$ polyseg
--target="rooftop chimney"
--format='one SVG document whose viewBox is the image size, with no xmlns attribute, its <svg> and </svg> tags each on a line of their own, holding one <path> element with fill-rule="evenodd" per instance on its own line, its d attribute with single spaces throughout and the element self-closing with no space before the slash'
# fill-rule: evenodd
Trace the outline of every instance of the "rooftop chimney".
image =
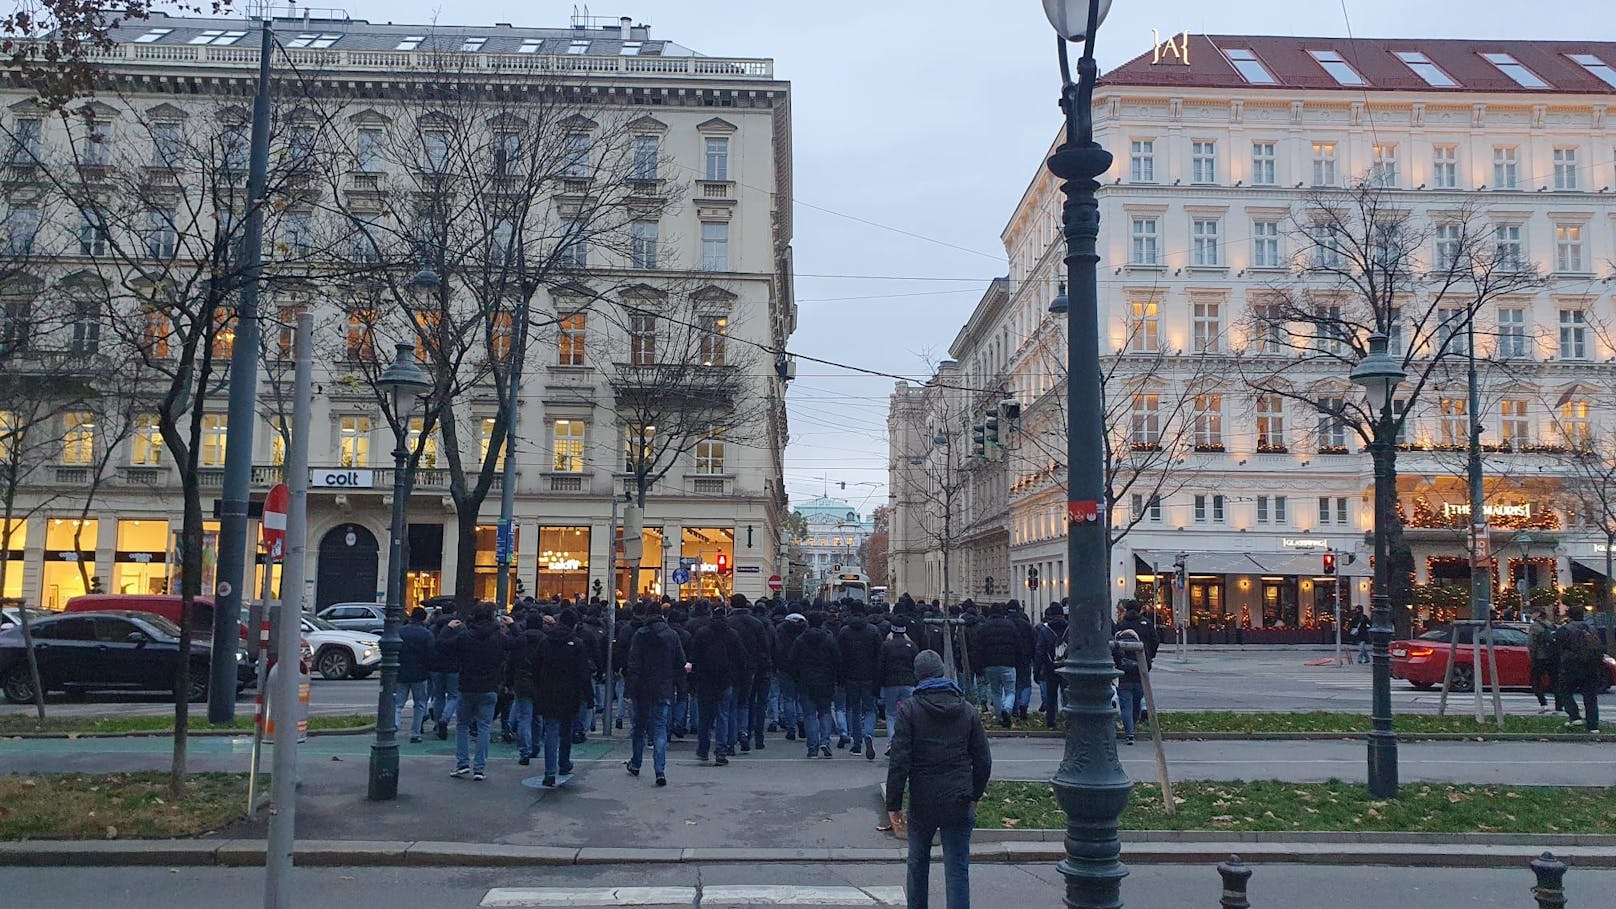
<svg viewBox="0 0 1616 909">
<path fill-rule="evenodd" d="M 621 40 L 626 41 L 632 40 L 632 32 L 633 18 L 624 16 L 620 20 L 620 30 Z"/>
</svg>

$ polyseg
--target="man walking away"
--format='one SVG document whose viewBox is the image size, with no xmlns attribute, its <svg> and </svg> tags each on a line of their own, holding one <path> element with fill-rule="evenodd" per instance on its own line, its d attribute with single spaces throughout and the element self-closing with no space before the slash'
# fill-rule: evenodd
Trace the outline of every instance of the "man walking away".
<svg viewBox="0 0 1616 909">
<path fill-rule="evenodd" d="M 1569 729 L 1585 725 L 1589 733 L 1599 732 L 1598 693 L 1606 680 L 1601 642 L 1598 636 L 1585 621 L 1585 608 L 1575 604 L 1568 609 L 1569 621 L 1554 634 L 1557 645 L 1560 689 L 1565 709 L 1570 718 L 1566 725 Z M 1579 713 L 1575 699 L 1580 694 L 1586 719 Z"/>
<path fill-rule="evenodd" d="M 874 760 L 873 728 L 875 719 L 874 699 L 877 695 L 882 638 L 880 631 L 868 622 L 865 606 L 858 604 L 851 607 L 851 615 L 838 635 L 837 642 L 840 657 L 839 674 L 845 688 L 847 717 L 845 729 L 853 736 L 854 746 L 852 753 L 857 755 L 860 743 L 867 760 Z"/>
<path fill-rule="evenodd" d="M 832 757 L 829 741 L 832 724 L 832 705 L 837 685 L 837 668 L 840 660 L 836 642 L 825 627 L 826 615 L 823 611 L 814 611 L 807 616 L 807 629 L 800 634 L 792 648 L 789 663 L 793 681 L 801 701 L 808 757 Z"/>
<path fill-rule="evenodd" d="M 1020 645 L 1016 667 L 1016 685 L 1013 714 L 1017 719 L 1027 720 L 1031 700 L 1032 686 L 1032 666 L 1036 652 L 1036 633 L 1026 613 L 1018 601 L 1012 599 L 1007 606 L 1009 614 L 1020 636 Z"/>
<path fill-rule="evenodd" d="M 400 630 L 401 645 L 399 655 L 398 681 L 395 691 L 395 728 L 399 728 L 406 696 L 413 698 L 413 716 L 409 741 L 416 744 L 422 741 L 425 721 L 430 711 L 429 693 L 432 661 L 436 643 L 433 633 L 426 627 L 427 611 L 421 607 L 416 607 L 411 611 L 408 624 Z"/>
<path fill-rule="evenodd" d="M 450 625 L 455 623 L 452 615 L 443 614 L 432 621 L 429 628 L 434 634 L 436 644 L 430 663 L 432 716 L 435 723 L 435 734 L 439 740 L 447 740 L 449 724 L 457 715 L 459 698 L 459 668 L 455 654 L 451 648 L 443 646 L 450 633 Z"/>
<path fill-rule="evenodd" d="M 803 614 L 792 612 L 776 627 L 776 650 L 775 661 L 780 707 L 780 722 L 785 731 L 786 741 L 797 741 L 801 717 L 801 702 L 794 679 L 790 671 L 790 660 L 792 648 L 807 626 L 807 619 Z"/>
<path fill-rule="evenodd" d="M 772 670 L 772 630 L 765 621 L 753 612 L 753 607 L 744 595 L 736 594 L 731 597 L 730 624 L 741 641 L 746 655 L 744 678 L 738 680 L 735 692 L 734 733 L 742 753 L 751 752 L 753 745 L 763 749 L 763 736 L 770 674 Z"/>
<path fill-rule="evenodd" d="M 1534 612 L 1529 636 L 1530 680 L 1532 691 L 1540 705 L 1539 714 L 1549 713 L 1547 694 L 1553 692 L 1555 700 L 1554 710 L 1558 712 L 1564 708 L 1557 683 L 1557 663 L 1554 636 L 1557 629 L 1549 619 L 1546 609 L 1539 609 Z"/>
<path fill-rule="evenodd" d="M 699 714 L 699 726 L 696 757 L 700 761 L 707 761 L 710 749 L 716 766 L 727 766 L 736 738 L 732 725 L 734 720 L 734 697 L 736 681 L 746 676 L 744 667 L 747 657 L 739 637 L 729 623 L 723 608 L 719 607 L 694 635 L 691 660 Z"/>
<path fill-rule="evenodd" d="M 538 753 L 538 743 L 542 738 L 542 723 L 536 716 L 534 708 L 537 681 L 533 670 L 533 659 L 544 638 L 544 614 L 535 608 L 527 612 L 523 631 L 514 636 L 520 643 L 513 642 L 513 702 L 511 708 L 511 721 L 515 729 L 518 747 L 518 765 L 527 766 Z"/>
<path fill-rule="evenodd" d="M 1050 606 L 1045 610 L 1044 621 L 1036 631 L 1036 643 L 1034 667 L 1035 678 L 1040 684 L 1041 707 L 1047 728 L 1056 729 L 1062 687 L 1061 680 L 1056 671 L 1065 654 L 1067 623 L 1063 609 L 1059 604 Z"/>
<path fill-rule="evenodd" d="M 1348 624 L 1352 639 L 1358 645 L 1356 662 L 1360 664 L 1370 663 L 1370 633 L 1371 622 L 1361 606 L 1355 607 L 1354 612 Z"/>
<path fill-rule="evenodd" d="M 571 750 L 573 743 L 573 723 L 582 705 L 592 699 L 591 664 L 585 646 L 574 634 L 580 617 L 571 607 L 563 609 L 553 625 L 547 622 L 543 640 L 538 643 L 531 658 L 534 683 L 534 710 L 543 723 L 545 768 L 542 786 L 555 787 L 557 775 L 572 773 Z"/>
<path fill-rule="evenodd" d="M 1149 656 L 1143 647 L 1129 648 L 1127 644 L 1142 645 L 1136 629 L 1124 628 L 1116 633 L 1111 646 L 1114 665 L 1122 673 L 1117 682 L 1117 697 L 1125 734 L 1125 744 L 1134 745 L 1136 727 L 1141 715 L 1143 703 L 1143 690 L 1141 666 L 1148 667 Z"/>
<path fill-rule="evenodd" d="M 1016 684 L 1016 666 L 1019 661 L 1023 642 L 1014 622 L 1005 613 L 1003 607 L 995 606 L 990 608 L 989 617 L 978 625 L 972 635 L 972 659 L 978 661 L 989 692 L 988 701 L 992 706 L 1001 727 L 1008 728 L 1011 724 Z"/>
<path fill-rule="evenodd" d="M 896 727 L 895 718 L 903 702 L 909 699 L 917 682 L 914 666 L 915 660 L 919 652 L 907 634 L 907 627 L 899 617 L 890 627 L 890 637 L 881 644 L 878 673 L 882 700 L 887 720 L 887 755 L 891 754 L 892 739 Z"/>
<path fill-rule="evenodd" d="M 632 712 L 631 756 L 626 765 L 627 772 L 637 777 L 641 769 L 647 737 L 651 738 L 656 786 L 666 786 L 666 760 L 670 719 L 678 680 L 685 673 L 686 663 L 684 651 L 677 633 L 670 628 L 658 610 L 649 616 L 630 640 L 629 652 L 625 664 L 625 682 Z"/>
<path fill-rule="evenodd" d="M 450 650 L 459 668 L 459 698 L 456 719 L 456 765 L 450 776 L 457 778 L 471 776 L 474 781 L 484 781 L 499 687 L 502 680 L 507 646 L 503 625 L 511 621 L 507 615 L 496 620 L 497 610 L 492 602 L 480 602 L 473 608 L 470 625 L 463 625 L 458 619 L 449 623 L 446 636 L 439 645 Z M 471 724 L 475 722 L 477 737 L 475 755 L 471 755 L 470 742 Z"/>
<path fill-rule="evenodd" d="M 913 695 L 897 711 L 887 783 L 887 808 L 893 828 L 901 825 L 905 788 L 909 790 L 907 900 L 908 909 L 927 909 L 932 838 L 940 832 L 945 870 L 946 909 L 969 909 L 969 853 L 975 808 L 991 776 L 991 756 L 980 714 L 967 703 L 958 685 L 945 677 L 942 658 L 934 651 L 923 651 L 914 659 L 918 682 Z"/>
</svg>

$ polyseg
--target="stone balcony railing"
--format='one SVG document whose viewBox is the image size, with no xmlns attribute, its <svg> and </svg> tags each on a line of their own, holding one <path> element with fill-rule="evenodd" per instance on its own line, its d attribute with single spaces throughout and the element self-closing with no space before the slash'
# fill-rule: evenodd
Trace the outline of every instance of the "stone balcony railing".
<svg viewBox="0 0 1616 909">
<path fill-rule="evenodd" d="M 638 78 L 773 79 L 773 60 L 750 58 L 454 53 L 325 49 L 282 49 L 278 53 L 296 67 L 319 70 L 366 71 L 388 74 L 411 72 L 452 76 L 458 74 L 539 73 Z M 132 63 L 182 64 L 214 68 L 257 69 L 259 56 L 257 47 L 125 43 L 89 57 L 94 64 Z"/>
</svg>

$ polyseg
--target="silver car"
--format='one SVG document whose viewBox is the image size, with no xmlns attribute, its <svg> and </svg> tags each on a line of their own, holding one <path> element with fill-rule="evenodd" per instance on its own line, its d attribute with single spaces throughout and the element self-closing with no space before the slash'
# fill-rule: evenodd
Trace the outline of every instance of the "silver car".
<svg viewBox="0 0 1616 909">
<path fill-rule="evenodd" d="M 333 604 L 317 612 L 318 617 L 339 629 L 379 635 L 385 623 L 385 606 L 374 603 L 345 602 Z"/>
</svg>

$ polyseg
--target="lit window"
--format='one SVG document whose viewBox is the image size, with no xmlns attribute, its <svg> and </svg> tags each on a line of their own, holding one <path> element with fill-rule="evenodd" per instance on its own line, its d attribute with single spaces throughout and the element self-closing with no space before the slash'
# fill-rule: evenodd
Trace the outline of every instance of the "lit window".
<svg viewBox="0 0 1616 909">
<path fill-rule="evenodd" d="M 1500 402 L 1500 437 L 1502 442 L 1512 448 L 1531 443 L 1531 419 L 1528 399 L 1505 399 Z"/>
<path fill-rule="evenodd" d="M 1576 448 L 1586 448 L 1591 442 L 1591 427 L 1589 417 L 1589 401 L 1580 399 L 1567 401 L 1560 407 L 1560 428 L 1567 444 Z"/>
<path fill-rule="evenodd" d="M 702 315 L 699 320 L 701 333 L 699 340 L 698 362 L 705 366 L 725 366 L 725 351 L 728 327 L 728 317 L 720 315 Z"/>
<path fill-rule="evenodd" d="M 1277 181 L 1276 163 L 1277 159 L 1275 142 L 1254 142 L 1253 146 L 1252 159 L 1252 177 L 1251 181 L 1253 185 L 1275 185 Z"/>
<path fill-rule="evenodd" d="M 1580 65 L 1591 74 L 1612 87 L 1616 89 L 1616 70 L 1597 56 L 1590 54 L 1568 54 L 1569 59 Z"/>
<path fill-rule="evenodd" d="M 162 461 L 164 446 L 160 430 L 158 416 L 149 413 L 135 415 L 132 431 L 131 466 L 159 466 Z"/>
<path fill-rule="evenodd" d="M 561 366 L 583 366 L 585 362 L 585 351 L 587 324 L 587 316 L 583 313 L 573 313 L 562 317 L 559 323 L 558 354 L 557 364 Z"/>
<path fill-rule="evenodd" d="M 1456 87 L 1458 83 L 1439 67 L 1430 60 L 1424 53 L 1416 51 L 1396 51 L 1396 56 L 1429 85 L 1436 87 Z"/>
<path fill-rule="evenodd" d="M 1585 273 L 1584 256 L 1583 229 L 1581 225 L 1561 224 L 1555 226 L 1556 260 L 1556 271 L 1563 273 Z"/>
<path fill-rule="evenodd" d="M 1466 444 L 1469 432 L 1467 414 L 1467 403 L 1464 399 L 1452 398 L 1439 399 L 1439 429 L 1441 444 L 1445 447 L 1453 448 Z"/>
<path fill-rule="evenodd" d="M 436 436 L 429 434 L 423 440 L 424 422 L 423 418 L 416 417 L 410 420 L 406 444 L 406 451 L 413 453 L 420 450 L 418 466 L 422 468 L 431 469 L 437 467 L 438 461 L 438 448 Z"/>
<path fill-rule="evenodd" d="M 421 43 L 425 40 L 425 36 L 408 36 L 400 40 L 395 50 L 402 51 L 413 51 L 417 49 Z"/>
<path fill-rule="evenodd" d="M 225 452 L 228 431 L 227 415 L 214 413 L 202 415 L 201 449 L 199 456 L 199 464 L 203 467 L 223 467 Z"/>
<path fill-rule="evenodd" d="M 370 417 L 362 416 L 344 416 L 339 418 L 339 466 L 346 468 L 362 468 L 368 466 L 369 447 L 372 422 Z"/>
<path fill-rule="evenodd" d="M 64 430 L 61 463 L 70 466 L 87 466 L 93 463 L 95 447 L 95 430 L 94 415 L 90 413 L 75 412 L 64 415 Z"/>
<path fill-rule="evenodd" d="M 1160 347 L 1160 307 L 1158 303 L 1147 301 L 1135 301 L 1130 304 L 1128 315 L 1128 339 L 1127 348 L 1134 352 L 1157 352 Z"/>
<path fill-rule="evenodd" d="M 1335 186 L 1337 181 L 1337 176 L 1336 142 L 1320 142 L 1316 141 L 1311 144 L 1313 157 L 1312 178 L 1312 186 Z"/>
<path fill-rule="evenodd" d="M 1249 84 L 1276 84 L 1277 81 L 1273 75 L 1252 51 L 1248 49 L 1227 49 L 1223 51 L 1231 64 Z"/>
<path fill-rule="evenodd" d="M 160 40 L 165 36 L 172 33 L 173 29 L 167 28 L 155 28 L 147 31 L 135 39 L 135 43 L 154 43 Z"/>
<path fill-rule="evenodd" d="M 1512 55 L 1505 53 L 1484 53 L 1480 55 L 1488 62 L 1494 65 L 1499 71 L 1522 87 L 1529 88 L 1549 88 L 1548 84 L 1544 80 L 1518 61 Z"/>
<path fill-rule="evenodd" d="M 635 312 L 631 315 L 629 328 L 630 346 L 630 361 L 632 366 L 650 366 L 656 364 L 656 351 L 657 331 L 656 318 L 653 314 Z"/>
<path fill-rule="evenodd" d="M 1357 86 L 1368 85 L 1362 76 L 1335 51 L 1309 51 L 1310 54 L 1328 74 L 1340 84 L 1345 85 Z"/>
<path fill-rule="evenodd" d="M 461 52 L 480 52 L 488 39 L 485 37 L 469 37 L 464 40 L 460 48 Z"/>
<path fill-rule="evenodd" d="M 479 456 L 482 462 L 486 462 L 489 456 L 496 422 L 496 418 L 483 418 L 481 422 L 481 428 Z M 503 468 L 506 445 L 502 443 L 498 452 L 494 467 L 497 471 Z"/>
<path fill-rule="evenodd" d="M 543 45 L 543 39 L 524 39 L 519 49 L 519 53 L 526 54 L 535 54 L 539 53 Z"/>
<path fill-rule="evenodd" d="M 342 38 L 342 34 L 305 33 L 299 35 L 287 42 L 286 47 L 291 48 L 329 48 Z"/>
<path fill-rule="evenodd" d="M 580 473 L 584 471 L 584 454 L 586 423 L 580 420 L 555 420 L 552 426 L 553 471 L 569 473 Z"/>
</svg>

